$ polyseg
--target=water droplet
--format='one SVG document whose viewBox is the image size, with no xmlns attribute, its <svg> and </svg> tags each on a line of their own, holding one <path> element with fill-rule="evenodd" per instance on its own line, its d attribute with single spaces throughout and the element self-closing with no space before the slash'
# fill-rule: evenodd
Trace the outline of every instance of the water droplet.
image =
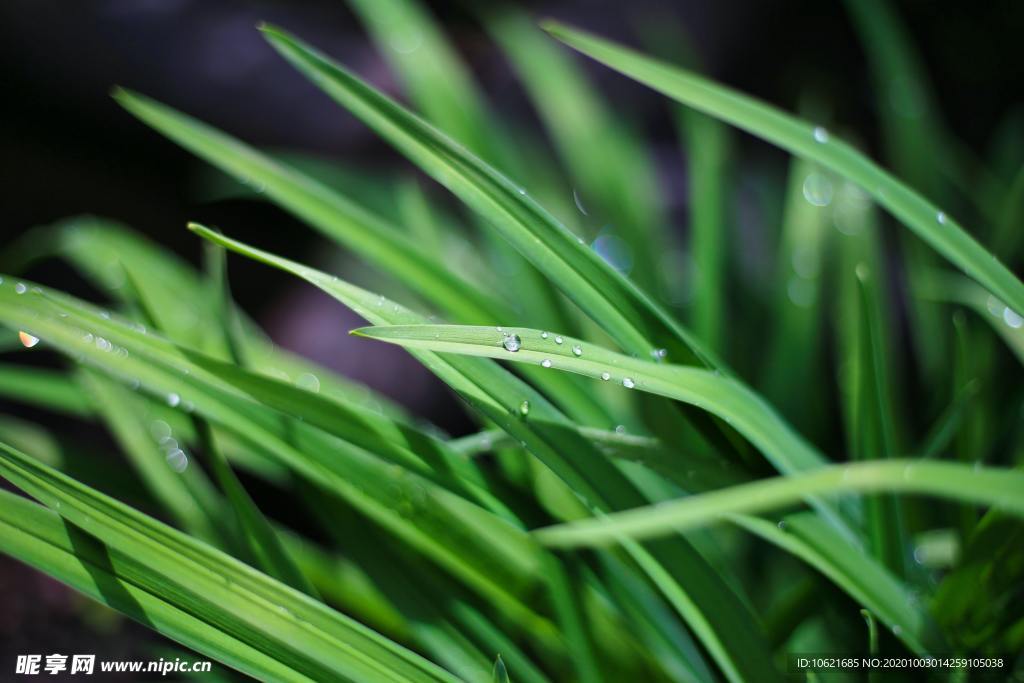
<svg viewBox="0 0 1024 683">
<path fill-rule="evenodd" d="M 621 435 L 626 433 L 626 429 L 624 425 L 620 424 L 614 428 L 615 433 Z"/>
<path fill-rule="evenodd" d="M 314 393 L 318 393 L 320 389 L 320 381 L 313 373 L 303 373 L 297 377 L 295 383 L 297 387 Z"/>
<path fill-rule="evenodd" d="M 583 351 L 581 345 L 577 344 L 572 346 L 572 351 L 574 355 L 578 357 L 582 355 Z"/>
<path fill-rule="evenodd" d="M 528 400 L 523 400 L 519 407 L 519 413 L 523 416 L 528 415 L 530 409 L 530 405 Z"/>
<path fill-rule="evenodd" d="M 780 520 L 777 525 L 778 529 L 781 530 L 785 531 L 787 527 L 787 524 L 785 520 Z"/>
<path fill-rule="evenodd" d="M 524 196 L 527 194 L 525 189 L 521 188 L 518 188 L 518 193 L 523 196 Z"/>
<path fill-rule="evenodd" d="M 611 376 L 609 372 L 602 372 L 601 375 L 601 379 L 605 381 L 606 381 L 610 380 Z"/>
<path fill-rule="evenodd" d="M 814 282 L 796 277 L 791 277 L 787 286 L 787 293 L 788 297 L 793 304 L 802 308 L 808 308 L 814 303 L 816 296 L 816 288 Z"/>
<path fill-rule="evenodd" d="M 166 398 L 167 405 L 173 408 L 178 406 L 180 402 L 180 396 L 176 393 L 169 393 Z"/>
<path fill-rule="evenodd" d="M 564 340 L 561 336 L 556 336 L 554 342 L 559 345 L 563 344 Z"/>
<path fill-rule="evenodd" d="M 521 347 L 521 339 L 519 335 L 514 334 L 503 337 L 502 344 L 505 349 L 510 352 L 518 352 Z"/>
<path fill-rule="evenodd" d="M 39 342 L 39 338 L 36 337 L 24 331 L 19 331 L 18 336 L 20 341 L 23 346 L 27 348 L 31 348 L 35 346 Z"/>
<path fill-rule="evenodd" d="M 168 464 L 175 473 L 183 473 L 187 468 L 189 463 L 187 455 L 180 449 L 175 449 L 167 455 L 166 460 Z"/>
<path fill-rule="evenodd" d="M 101 350 L 107 352 L 112 351 L 113 345 L 109 341 L 102 337 L 96 337 L 95 342 L 96 347 Z"/>
<path fill-rule="evenodd" d="M 667 350 L 663 348 L 659 348 L 651 351 L 651 356 L 657 360 L 664 360 L 667 356 Z"/>
<path fill-rule="evenodd" d="M 550 359 L 544 359 L 541 363 L 541 365 L 545 368 L 550 368 L 552 367 L 552 363 Z"/>
<path fill-rule="evenodd" d="M 636 386 L 635 381 L 631 378 L 627 377 L 623 379 L 622 384 L 625 388 L 631 389 Z"/>
<path fill-rule="evenodd" d="M 892 626 L 892 631 L 895 636 L 899 636 L 902 632 L 902 628 L 897 624 Z"/>
<path fill-rule="evenodd" d="M 100 313 L 100 317 L 106 320 L 110 320 L 110 314 L 109 312 L 104 310 Z"/>
<path fill-rule="evenodd" d="M 815 140 L 819 143 L 824 143 L 828 141 L 830 136 L 829 135 L 828 130 L 821 126 L 816 126 L 813 130 L 813 136 Z"/>
<path fill-rule="evenodd" d="M 937 222 L 941 224 L 945 224 L 947 219 L 945 212 L 939 211 L 936 216 L 936 218 Z"/>
<path fill-rule="evenodd" d="M 161 439 L 170 437 L 172 433 L 170 426 L 165 421 L 159 420 L 154 420 L 150 426 L 150 432 L 154 439 L 160 441 Z"/>
<path fill-rule="evenodd" d="M 1008 307 L 1004 308 L 1002 316 L 1005 323 L 1010 327 L 1014 329 L 1020 329 L 1024 323 L 1024 319 L 1023 317 Z"/>
<path fill-rule="evenodd" d="M 497 326 L 496 329 L 499 332 L 503 332 L 503 328 L 501 326 Z"/>
<path fill-rule="evenodd" d="M 549 335 L 546 331 L 542 331 L 541 334 L 541 338 L 544 339 L 548 339 Z"/>
<path fill-rule="evenodd" d="M 990 295 L 987 299 L 986 306 L 989 313 L 996 316 L 1000 316 L 1004 308 L 1005 308 L 1001 302 L 993 296 Z"/>
<path fill-rule="evenodd" d="M 816 172 L 808 175 L 805 179 L 802 188 L 804 198 L 811 204 L 818 207 L 823 207 L 827 206 L 831 203 L 833 196 L 833 187 L 831 182 L 825 175 Z"/>
<path fill-rule="evenodd" d="M 621 273 L 628 274 L 632 269 L 634 261 L 632 247 L 628 242 L 614 234 L 608 233 L 602 233 L 592 242 L 591 248 L 596 252 L 610 265 Z"/>
<path fill-rule="evenodd" d="M 586 216 L 588 213 L 584 206 L 580 197 L 576 189 L 574 188 L 572 193 L 574 202 L 576 206 L 580 213 Z"/>
<path fill-rule="evenodd" d="M 27 287 L 24 283 L 18 282 L 15 286 L 15 292 L 18 294 L 23 294 L 27 291 Z"/>
</svg>

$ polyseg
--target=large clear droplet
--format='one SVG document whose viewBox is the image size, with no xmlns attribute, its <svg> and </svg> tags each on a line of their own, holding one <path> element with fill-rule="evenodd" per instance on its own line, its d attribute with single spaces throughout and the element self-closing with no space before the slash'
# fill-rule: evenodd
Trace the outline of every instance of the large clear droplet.
<svg viewBox="0 0 1024 683">
<path fill-rule="evenodd" d="M 173 407 L 177 407 L 180 402 L 180 396 L 176 393 L 171 393 L 167 395 L 166 401 L 168 406 Z"/>
<path fill-rule="evenodd" d="M 18 282 L 15 286 L 15 292 L 18 294 L 23 294 L 27 291 L 27 287 L 24 283 Z"/>
<path fill-rule="evenodd" d="M 550 359 L 544 359 L 541 364 L 544 368 L 548 368 L 552 367 L 552 363 Z"/>
<path fill-rule="evenodd" d="M 521 347 L 521 339 L 519 335 L 511 334 L 513 335 L 508 335 L 503 338 L 502 344 L 505 349 L 510 352 L 518 352 Z"/>
<path fill-rule="evenodd" d="M 187 455 L 180 449 L 176 449 L 167 454 L 166 461 L 173 471 L 180 473 L 184 472 L 187 468 L 189 463 Z"/>
<path fill-rule="evenodd" d="M 18 336 L 20 341 L 23 346 L 27 348 L 31 348 L 35 346 L 39 342 L 39 338 L 36 337 L 24 331 L 19 331 Z"/>
<path fill-rule="evenodd" d="M 311 373 L 303 373 L 297 377 L 295 383 L 297 387 L 304 389 L 313 393 L 318 393 L 320 389 L 320 382 L 318 378 Z"/>
<path fill-rule="evenodd" d="M 813 130 L 813 136 L 815 140 L 819 143 L 824 143 L 828 141 L 830 136 L 829 135 L 828 130 L 821 126 L 816 126 Z"/>
<path fill-rule="evenodd" d="M 563 344 L 564 340 L 561 336 L 556 336 L 554 342 L 559 345 Z"/>
<path fill-rule="evenodd" d="M 1010 308 L 1005 307 L 1002 316 L 1005 323 L 1010 327 L 1014 329 L 1020 329 L 1024 323 L 1024 318 Z"/>
<path fill-rule="evenodd" d="M 803 195 L 808 202 L 815 206 L 822 207 L 828 206 L 831 202 L 833 197 L 833 187 L 831 181 L 823 174 L 815 172 L 809 174 L 805 179 L 802 188 Z"/>
</svg>

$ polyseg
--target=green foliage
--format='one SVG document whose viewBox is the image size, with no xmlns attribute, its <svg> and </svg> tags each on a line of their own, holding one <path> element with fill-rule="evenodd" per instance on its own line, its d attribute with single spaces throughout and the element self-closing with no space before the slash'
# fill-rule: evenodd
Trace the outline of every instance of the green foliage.
<svg viewBox="0 0 1024 683">
<path fill-rule="evenodd" d="M 977 191 L 938 115 L 918 59 L 883 3 L 849 3 L 875 73 L 896 72 L 924 117 L 919 126 L 887 111 L 882 120 L 894 175 L 831 132 L 677 67 L 564 26 L 547 27 L 560 41 L 690 108 L 677 116 L 692 182 L 689 249 L 698 266 L 690 310 L 680 311 L 674 233 L 638 130 L 588 80 L 577 59 L 513 9 L 480 15 L 530 97 L 556 152 L 494 113 L 427 10 L 412 0 L 351 0 L 419 115 L 280 28 L 261 28 L 271 48 L 459 200 L 447 207 L 412 179 L 373 182 L 373 202 L 355 184 L 339 190 L 312 165 L 262 151 L 140 94 L 118 89 L 113 96 L 132 115 L 293 215 L 371 267 L 364 287 L 196 224 L 188 225 L 208 250 L 203 273 L 122 225 L 84 216 L 32 230 L 3 253 L 0 316 L 7 350 L 28 345 L 0 366 L 0 397 L 105 427 L 130 467 L 118 477 L 98 466 L 88 444 L 69 444 L 23 420 L 0 421 L 0 476 L 34 500 L 0 490 L 0 550 L 195 651 L 258 679 L 298 681 L 783 681 L 786 654 L 809 649 L 857 654 L 1002 655 L 1023 650 L 1024 429 L 1020 427 L 1023 284 L 960 224 L 928 200 L 953 185 L 975 202 L 958 207 L 967 222 L 990 223 L 994 254 L 1019 263 L 1020 171 L 996 160 Z M 398 343 L 467 404 L 479 432 L 453 439 L 377 393 L 275 347 L 231 299 L 224 250 L 278 269 L 322 291 L 367 321 L 351 344 Z M 740 266 L 729 247 L 730 178 L 744 166 L 731 125 L 793 153 L 777 234 L 776 270 L 764 290 L 735 309 Z M 107 298 L 107 309 L 17 276 L 32 265 L 52 258 L 71 265 Z M 871 202 L 885 209 L 916 236 L 888 253 Z M 586 243 L 609 235 L 603 222 L 632 250 L 633 272 Z M 315 526 L 304 536 L 272 519 L 282 500 L 301 508 Z M 455 244 L 483 267 L 462 273 L 447 261 Z M 12 362 L 34 353 L 58 355 L 59 369 Z M 944 271 L 925 244 L 968 276 Z M 912 323 L 911 344 L 900 345 L 904 317 Z"/>
</svg>

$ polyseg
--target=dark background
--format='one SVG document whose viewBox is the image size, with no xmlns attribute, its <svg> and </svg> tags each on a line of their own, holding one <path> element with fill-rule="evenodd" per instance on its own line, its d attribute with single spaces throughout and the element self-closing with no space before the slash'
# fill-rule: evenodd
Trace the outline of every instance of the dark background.
<svg viewBox="0 0 1024 683">
<path fill-rule="evenodd" d="M 183 227 L 188 219 L 218 225 L 256 245 L 300 260 L 324 262 L 325 240 L 278 209 L 261 202 L 235 198 L 212 201 L 196 190 L 203 164 L 126 114 L 108 95 L 113 84 L 128 86 L 258 145 L 315 152 L 376 170 L 403 163 L 365 128 L 284 63 L 254 29 L 261 20 L 282 25 L 392 93 L 396 83 L 342 0 L 294 2 L 223 0 L 4 0 L 0 5 L 0 70 L 4 95 L 0 113 L 0 192 L 3 198 L 2 248 L 30 227 L 86 212 L 118 219 L 198 264 L 200 244 Z M 659 1 L 522 3 L 539 17 L 552 16 L 635 45 L 640 21 L 670 14 L 690 31 L 710 76 L 792 111 L 809 87 L 831 104 L 835 119 L 877 153 L 878 131 L 865 57 L 841 4 L 821 1 Z M 925 61 L 947 124 L 970 148 L 986 154 L 992 131 L 1021 96 L 1024 4 L 1018 0 L 978 3 L 909 1 L 894 3 Z M 241 304 L 283 345 L 378 387 L 456 434 L 468 426 L 463 415 L 432 380 L 395 348 L 372 344 L 351 355 L 345 332 L 359 324 L 337 305 L 264 267 L 236 258 L 231 263 L 233 289 Z M 7 559 L 0 559 L 0 666 L 14 653 L 92 651 L 114 657 L 136 652 L 149 637 L 131 625 L 96 623 L 69 592 Z M 601 92 L 639 125 L 664 177 L 684 179 L 670 202 L 685 230 L 685 165 L 663 98 L 595 64 L 585 64 Z M 501 58 L 463 3 L 430 3 L 489 96 L 494 110 L 531 123 L 532 111 Z M 88 297 L 91 291 L 63 264 L 46 264 L 29 273 L 32 278 Z M 744 136 L 739 167 L 783 166 L 783 155 Z M 53 424 L 73 435 L 87 426 Z M 378 354 L 389 362 L 367 361 L 363 353 Z"/>
</svg>

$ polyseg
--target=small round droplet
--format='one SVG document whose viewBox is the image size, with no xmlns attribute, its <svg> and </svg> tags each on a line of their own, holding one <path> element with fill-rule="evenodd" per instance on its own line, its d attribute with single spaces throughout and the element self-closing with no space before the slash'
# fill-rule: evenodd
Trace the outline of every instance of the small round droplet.
<svg viewBox="0 0 1024 683">
<path fill-rule="evenodd" d="M 572 346 L 572 351 L 574 355 L 578 357 L 582 355 L 583 351 L 581 345 L 577 344 Z"/>
<path fill-rule="evenodd" d="M 27 348 L 31 348 L 35 346 L 39 342 L 39 338 L 36 337 L 24 331 L 19 331 L 18 336 L 20 341 L 23 346 Z"/>
<path fill-rule="evenodd" d="M 942 224 L 946 224 L 947 217 L 945 213 L 941 211 L 939 211 L 936 215 L 936 219 L 938 223 Z"/>
<path fill-rule="evenodd" d="M 631 389 L 636 386 L 635 381 L 631 378 L 627 377 L 623 379 L 622 384 L 625 388 Z"/>
<path fill-rule="evenodd" d="M 176 393 L 169 393 L 166 399 L 167 405 L 173 408 L 178 406 L 180 402 L 180 396 Z"/>
<path fill-rule="evenodd" d="M 550 368 L 552 367 L 552 363 L 550 359 L 546 359 L 542 360 L 541 365 L 545 368 Z"/>
<path fill-rule="evenodd" d="M 902 629 L 899 625 L 893 625 L 892 630 L 893 634 L 897 636 L 901 635 Z"/>
<path fill-rule="evenodd" d="M 601 379 L 605 381 L 606 381 L 610 380 L 611 376 L 611 374 L 610 373 L 606 371 L 601 373 Z"/>
<path fill-rule="evenodd" d="M 518 352 L 521 347 L 521 339 L 519 335 L 512 334 L 504 337 L 502 341 L 502 344 L 505 349 L 510 352 Z"/>
<path fill-rule="evenodd" d="M 1024 318 L 1013 310 L 1005 306 L 1002 316 L 1005 323 L 1010 327 L 1014 329 L 1020 329 L 1024 323 Z"/>
<path fill-rule="evenodd" d="M 778 529 L 781 530 L 786 530 L 787 524 L 785 520 L 780 520 L 777 524 Z"/>
<path fill-rule="evenodd" d="M 187 455 L 180 449 L 175 449 L 167 455 L 166 460 L 168 464 L 175 473 L 183 473 L 187 468 L 189 463 Z"/>
<path fill-rule="evenodd" d="M 24 283 L 18 282 L 15 286 L 15 292 L 18 294 L 23 294 L 27 291 L 27 287 Z"/>
<path fill-rule="evenodd" d="M 523 416 L 528 415 L 530 409 L 530 405 L 528 400 L 524 400 L 519 406 L 519 413 Z"/>
<path fill-rule="evenodd" d="M 563 344 L 564 340 L 561 336 L 556 336 L 554 342 L 559 345 Z"/>
<path fill-rule="evenodd" d="M 819 143 L 826 143 L 829 139 L 829 133 L 824 127 L 820 126 L 816 126 L 813 131 L 813 136 L 815 140 Z"/>
<path fill-rule="evenodd" d="M 664 360 L 667 356 L 667 349 L 662 348 L 652 350 L 651 354 L 654 359 L 658 360 Z"/>
<path fill-rule="evenodd" d="M 615 433 L 621 435 L 626 433 L 626 429 L 624 425 L 620 424 L 614 428 Z"/>
<path fill-rule="evenodd" d="M 546 331 L 542 331 L 541 334 L 541 338 L 544 339 L 548 339 L 549 335 Z"/>
</svg>

